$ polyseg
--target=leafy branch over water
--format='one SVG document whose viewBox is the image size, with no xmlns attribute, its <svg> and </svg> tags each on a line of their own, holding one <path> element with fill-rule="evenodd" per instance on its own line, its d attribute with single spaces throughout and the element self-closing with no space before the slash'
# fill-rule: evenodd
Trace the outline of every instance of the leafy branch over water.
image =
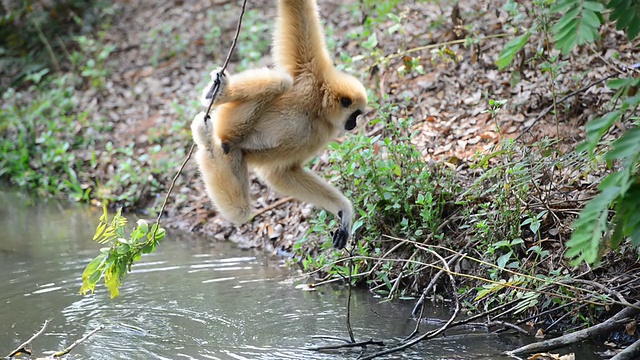
<svg viewBox="0 0 640 360">
<path fill-rule="evenodd" d="M 125 238 L 125 228 L 128 220 L 121 215 L 121 209 L 109 221 L 109 215 L 105 204 L 93 240 L 110 246 L 101 249 L 101 253 L 88 264 L 83 273 L 82 278 L 83 282 L 80 290 L 81 294 L 93 293 L 98 282 L 104 277 L 104 284 L 109 290 L 112 299 L 120 294 L 118 289 L 122 282 L 122 278 L 129 272 L 133 262 L 140 259 L 142 254 L 153 252 L 158 244 L 166 235 L 165 229 L 161 227 L 156 230 L 157 224 L 150 226 L 145 220 L 140 219 L 128 238 Z"/>
</svg>

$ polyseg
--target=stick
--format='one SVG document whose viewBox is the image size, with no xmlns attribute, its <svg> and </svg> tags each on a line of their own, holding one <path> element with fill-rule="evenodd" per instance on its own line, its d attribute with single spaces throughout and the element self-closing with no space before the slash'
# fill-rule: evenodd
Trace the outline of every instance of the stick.
<svg viewBox="0 0 640 360">
<path fill-rule="evenodd" d="M 96 328 L 81 338 L 77 340 L 69 346 L 60 351 L 57 352 L 53 354 L 49 357 L 49 359 L 53 359 L 61 357 L 69 353 L 77 346 L 81 343 L 86 340 L 93 335 L 98 331 L 104 328 L 104 325 L 100 325 L 100 326 Z"/>
<path fill-rule="evenodd" d="M 633 304 L 635 307 L 627 307 L 615 314 L 614 316 L 602 323 L 573 333 L 564 335 L 557 338 L 547 340 L 531 344 L 504 353 L 509 356 L 530 353 L 547 351 L 561 347 L 596 336 L 607 333 L 616 328 L 621 326 L 631 318 L 640 313 L 636 307 L 640 306 L 640 300 Z"/>
<path fill-rule="evenodd" d="M 561 103 L 574 96 L 582 92 L 587 90 L 591 87 L 601 83 L 611 78 L 620 75 L 617 73 L 612 73 L 605 77 L 589 84 L 564 96 L 563 98 L 551 105 L 544 109 L 525 130 L 515 138 L 515 141 L 518 141 L 522 136 L 530 131 L 536 123 L 544 117 L 550 111 L 559 103 Z"/>
<path fill-rule="evenodd" d="M 26 346 L 30 344 L 33 340 L 42 334 L 45 330 L 50 321 L 51 320 L 45 320 L 45 321 L 40 330 L 27 340 L 21 344 L 14 350 L 6 356 L 6 359 L 10 359 L 18 353 L 22 352 L 26 353 L 30 355 L 31 353 L 30 351 L 26 349 Z"/>
<path fill-rule="evenodd" d="M 629 346 L 613 357 L 609 360 L 632 360 L 640 358 L 640 340 L 636 340 L 633 344 Z"/>
<path fill-rule="evenodd" d="M 372 339 L 366 341 L 354 342 L 349 342 L 345 344 L 333 345 L 321 346 L 315 347 L 305 348 L 305 350 L 315 351 L 330 350 L 334 350 L 343 348 L 362 347 L 366 347 L 366 345 L 373 345 L 380 346 L 384 347 L 385 345 L 383 341 L 375 341 Z"/>
<path fill-rule="evenodd" d="M 422 250 L 430 252 L 435 256 L 439 258 L 443 264 L 445 271 L 449 277 L 453 289 L 452 293 L 454 294 L 455 304 L 455 308 L 453 314 L 445 324 L 438 329 L 428 332 L 409 341 L 407 341 L 398 346 L 362 357 L 359 359 L 368 360 L 381 356 L 389 354 L 403 350 L 417 343 L 427 339 L 435 337 L 447 329 L 457 316 L 460 310 L 460 303 L 458 297 L 456 296 L 457 290 L 456 283 L 448 264 L 439 254 L 432 250 L 425 248 Z"/>
<path fill-rule="evenodd" d="M 277 207 L 290 201 L 293 200 L 293 197 L 287 197 L 279 200 L 266 207 L 263 208 L 255 212 L 252 216 L 252 218 L 255 218 L 259 216 L 268 211 L 272 210 Z"/>
<path fill-rule="evenodd" d="M 191 157 L 195 148 L 196 144 L 192 143 L 191 147 L 185 159 L 172 180 L 168 191 L 164 199 L 156 220 L 154 230 L 150 239 L 155 239 L 156 234 L 160 226 L 160 222 L 169 197 L 170 196 L 178 178 L 181 174 L 184 168 Z M 233 41 L 221 70 L 221 74 L 227 67 L 231 56 L 235 48 L 238 39 L 243 18 L 245 11 L 247 0 L 244 0 L 242 6 L 241 12 Z M 213 95 L 212 97 L 206 113 L 208 115 L 219 90 L 219 83 L 214 85 Z"/>
</svg>

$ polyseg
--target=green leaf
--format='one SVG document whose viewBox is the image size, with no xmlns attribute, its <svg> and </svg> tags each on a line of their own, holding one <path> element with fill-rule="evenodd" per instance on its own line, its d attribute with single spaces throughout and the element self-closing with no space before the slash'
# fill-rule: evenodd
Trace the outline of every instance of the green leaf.
<svg viewBox="0 0 640 360">
<path fill-rule="evenodd" d="M 373 33 L 365 42 L 361 43 L 361 46 L 367 49 L 372 50 L 378 45 L 378 42 L 377 37 L 375 33 Z"/>
<path fill-rule="evenodd" d="M 146 234 L 147 233 L 149 229 L 148 224 L 145 220 L 141 219 L 140 218 L 137 222 L 137 226 L 139 230 Z"/>
<path fill-rule="evenodd" d="M 96 285 L 100 278 L 102 274 L 100 270 L 104 263 L 107 258 L 108 253 L 101 253 L 88 264 L 83 272 L 82 277 L 83 282 L 80 289 L 80 293 L 85 295 L 90 292 L 94 292 Z"/>
<path fill-rule="evenodd" d="M 604 5 L 602 3 L 593 1 L 586 1 L 583 3 L 583 7 L 594 12 L 597 12 L 602 13 L 605 9 Z"/>
<path fill-rule="evenodd" d="M 611 13 L 609 15 L 610 20 L 616 21 L 616 29 L 621 30 L 626 29 L 628 40 L 632 40 L 640 34 L 640 5 L 637 1 L 623 0 L 612 0 L 607 4 L 607 8 L 612 9 Z"/>
<path fill-rule="evenodd" d="M 611 150 L 605 155 L 605 159 L 609 161 L 631 157 L 640 154 L 640 128 L 635 128 L 625 132 L 622 136 L 611 145 Z"/>
<path fill-rule="evenodd" d="M 515 56 L 526 44 L 531 35 L 531 31 L 529 31 L 524 34 L 514 38 L 508 42 L 500 53 L 496 62 L 496 64 L 501 71 L 508 66 L 511 62 Z"/>
<path fill-rule="evenodd" d="M 595 264 L 599 259 L 599 250 L 602 237 L 608 230 L 608 219 L 609 209 L 613 203 L 620 194 L 620 187 L 613 186 L 605 189 L 598 195 L 588 202 L 573 225 L 574 231 L 571 238 L 566 245 L 568 249 L 565 255 L 567 258 L 572 259 L 572 263 L 576 265 L 583 261 L 589 264 Z"/>
<path fill-rule="evenodd" d="M 496 262 L 497 266 L 503 269 L 505 268 L 505 266 L 511 257 L 512 253 L 512 251 L 510 251 L 505 254 L 499 257 Z"/>
<path fill-rule="evenodd" d="M 601 138 L 615 122 L 619 120 L 622 114 L 621 110 L 617 110 L 608 113 L 602 117 L 598 117 L 587 123 L 585 127 L 587 134 L 585 142 L 578 147 L 577 151 L 587 151 L 592 155 Z"/>
<path fill-rule="evenodd" d="M 554 35 L 555 46 L 565 55 L 571 52 L 576 46 L 588 43 L 593 43 L 599 36 L 598 30 L 601 23 L 601 14 L 603 9 L 602 5 L 596 2 L 590 2 L 574 1 L 573 4 L 564 3 L 560 6 L 554 7 L 557 12 L 561 10 L 567 9 L 567 11 L 553 27 L 552 31 Z"/>
</svg>

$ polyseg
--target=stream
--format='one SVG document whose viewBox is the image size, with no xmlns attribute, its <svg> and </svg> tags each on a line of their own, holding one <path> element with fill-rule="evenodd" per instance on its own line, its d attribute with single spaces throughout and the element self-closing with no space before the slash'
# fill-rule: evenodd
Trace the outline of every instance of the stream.
<svg viewBox="0 0 640 360">
<path fill-rule="evenodd" d="M 170 231 L 155 253 L 144 256 L 124 280 L 120 297 L 111 300 L 102 283 L 94 295 L 82 296 L 79 292 L 82 271 L 87 263 L 99 253 L 100 244 L 91 241 L 100 213 L 100 209 L 51 201 L 35 203 L 27 196 L 0 189 L 0 357 L 7 354 L 37 331 L 46 319 L 51 320 L 45 332 L 30 344 L 34 355 L 42 356 L 66 347 L 101 324 L 105 327 L 73 350 L 68 359 L 356 359 L 359 353 L 356 349 L 328 352 L 308 351 L 307 347 L 337 343 L 313 338 L 314 334 L 348 338 L 345 325 L 347 292 L 344 288 L 325 286 L 310 292 L 296 289 L 295 276 L 282 259 L 265 257 L 260 251 L 243 250 L 228 242 L 216 243 L 194 235 Z M 492 335 L 485 332 L 463 329 L 448 331 L 446 336 L 424 342 L 408 350 L 385 357 L 389 359 L 509 359 L 498 354 L 535 340 L 513 335 Z M 413 301 L 385 300 L 360 289 L 352 293 L 351 319 L 356 340 L 381 340 L 392 346 L 413 330 L 415 323 L 410 317 Z M 576 359 L 597 359 L 590 344 L 582 345 L 556 353 L 576 352 Z M 426 316 L 446 319 L 450 314 L 448 309 L 436 306 L 425 309 Z M 424 324 L 423 330 L 433 328 Z"/>
</svg>

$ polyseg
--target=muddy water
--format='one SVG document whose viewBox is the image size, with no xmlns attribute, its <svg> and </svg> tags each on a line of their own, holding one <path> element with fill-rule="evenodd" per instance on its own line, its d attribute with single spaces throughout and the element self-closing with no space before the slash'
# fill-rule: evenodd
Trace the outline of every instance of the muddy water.
<svg viewBox="0 0 640 360">
<path fill-rule="evenodd" d="M 87 207 L 66 207 L 54 202 L 32 205 L 27 197 L 0 191 L 0 355 L 5 355 L 36 331 L 45 319 L 52 319 L 47 331 L 32 343 L 34 354 L 41 355 L 63 348 L 101 324 L 106 327 L 73 350 L 70 359 L 330 359 L 357 358 L 358 352 L 318 353 L 303 348 L 322 344 L 313 335 L 347 336 L 344 323 L 346 291 L 328 287 L 312 292 L 296 290 L 290 273 L 281 260 L 264 258 L 257 252 L 241 250 L 228 243 L 215 244 L 190 236 L 170 234 L 154 254 L 145 257 L 126 279 L 119 298 L 111 300 L 102 287 L 92 296 L 81 296 L 78 292 L 81 283 L 80 276 L 85 265 L 97 253 L 100 246 L 91 240 L 99 213 Z M 389 302 L 374 298 L 366 291 L 356 291 L 352 300 L 352 322 L 356 338 L 363 340 L 371 338 L 392 343 L 410 332 L 415 323 L 409 318 L 412 302 Z M 529 340 L 507 336 L 492 336 L 482 332 L 452 333 L 446 337 L 428 342 L 390 358 L 422 359 L 501 359 L 500 352 L 520 345 Z M 446 309 L 434 308 L 428 310 L 430 316 L 447 317 Z M 588 347 L 581 347 L 586 356 L 577 358 L 595 359 Z"/>
</svg>

